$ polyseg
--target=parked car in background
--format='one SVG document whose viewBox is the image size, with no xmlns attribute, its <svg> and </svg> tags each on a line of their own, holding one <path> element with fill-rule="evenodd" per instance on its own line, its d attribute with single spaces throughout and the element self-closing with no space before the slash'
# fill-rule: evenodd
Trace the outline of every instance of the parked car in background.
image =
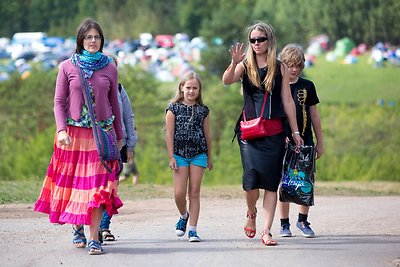
<svg viewBox="0 0 400 267">
<path fill-rule="evenodd" d="M 157 79 L 164 82 L 170 82 L 181 76 L 185 72 L 194 68 L 193 65 L 199 66 L 202 51 L 207 45 L 201 37 L 196 37 L 191 40 L 187 34 L 183 33 L 178 33 L 174 35 L 164 33 L 155 35 L 148 32 L 140 33 L 137 39 L 123 39 L 105 40 L 104 45 L 104 52 L 110 54 L 116 55 L 120 63 L 118 67 L 122 68 L 127 65 L 131 67 L 138 67 L 150 73 Z M 0 38 L 0 82 L 9 79 L 14 73 L 18 73 L 21 78 L 25 79 L 29 78 L 31 72 L 38 69 L 47 71 L 58 67 L 60 62 L 70 57 L 74 52 L 76 44 L 75 37 L 68 37 L 48 36 L 43 32 L 22 32 L 15 33 L 12 39 L 4 38 Z"/>
<path fill-rule="evenodd" d="M 139 38 L 140 46 L 145 50 L 149 48 L 153 45 L 154 41 L 153 36 L 151 33 L 141 33 L 139 36 Z"/>
<path fill-rule="evenodd" d="M 11 41 L 11 45 L 7 49 L 8 52 L 11 53 L 11 58 L 15 60 L 19 58 L 32 59 L 35 55 L 39 53 L 43 53 L 49 51 L 49 47 L 45 46 L 45 41 L 47 34 L 43 32 L 18 32 L 13 35 Z"/>
</svg>

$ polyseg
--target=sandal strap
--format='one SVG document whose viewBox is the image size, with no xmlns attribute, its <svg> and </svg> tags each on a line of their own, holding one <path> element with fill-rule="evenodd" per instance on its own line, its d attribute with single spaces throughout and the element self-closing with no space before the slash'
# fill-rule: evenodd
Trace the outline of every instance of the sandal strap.
<svg viewBox="0 0 400 267">
<path fill-rule="evenodd" d="M 262 237 L 264 237 L 264 235 L 269 235 L 272 239 L 272 234 L 271 234 L 269 229 L 264 229 L 262 233 Z"/>
<path fill-rule="evenodd" d="M 77 230 L 76 228 L 75 230 L 74 225 L 72 225 L 73 233 L 73 237 L 72 242 L 75 244 L 81 243 L 85 243 L 86 245 L 87 240 L 84 233 L 84 228 L 82 224 Z"/>
<path fill-rule="evenodd" d="M 93 250 L 92 249 L 103 251 L 103 249 L 99 241 L 93 240 L 91 240 L 88 245 L 89 250 Z"/>
<path fill-rule="evenodd" d="M 111 232 L 109 229 L 103 229 L 99 232 L 101 232 L 102 239 L 105 241 L 115 241 L 115 237 Z"/>
<path fill-rule="evenodd" d="M 277 241 L 272 239 L 272 234 L 270 233 L 270 229 L 264 229 L 262 234 L 261 239 L 262 243 L 267 246 L 275 246 L 277 245 Z M 265 234 L 266 236 L 267 234 L 269 238 L 268 238 L 266 242 L 264 239 Z"/>
<path fill-rule="evenodd" d="M 255 206 L 255 211 L 253 214 L 251 211 L 247 210 L 247 215 L 246 215 L 248 219 L 255 219 L 257 215 L 257 209 Z"/>
<path fill-rule="evenodd" d="M 73 226 L 75 225 L 72 225 L 73 235 L 78 235 L 82 236 L 83 235 L 84 237 L 84 226 L 82 225 L 77 229 Z"/>
<path fill-rule="evenodd" d="M 82 236 L 84 237 L 74 236 L 72 241 L 73 241 L 74 244 L 85 243 L 85 245 L 87 241 L 86 237 Z"/>
</svg>

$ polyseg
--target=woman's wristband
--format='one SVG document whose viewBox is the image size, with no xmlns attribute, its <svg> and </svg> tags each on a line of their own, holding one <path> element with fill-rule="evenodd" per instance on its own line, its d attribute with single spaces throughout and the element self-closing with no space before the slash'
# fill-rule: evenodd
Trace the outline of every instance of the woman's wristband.
<svg viewBox="0 0 400 267">
<path fill-rule="evenodd" d="M 292 137 L 294 135 L 300 135 L 300 132 L 298 131 L 296 131 L 292 133 Z"/>
</svg>

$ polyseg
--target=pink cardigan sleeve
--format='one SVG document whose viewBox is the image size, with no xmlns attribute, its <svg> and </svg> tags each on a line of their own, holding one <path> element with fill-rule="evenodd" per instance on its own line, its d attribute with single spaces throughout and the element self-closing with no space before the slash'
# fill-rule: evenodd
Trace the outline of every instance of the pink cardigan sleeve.
<svg viewBox="0 0 400 267">
<path fill-rule="evenodd" d="M 65 73 L 64 64 L 60 64 L 60 66 L 59 71 L 57 76 L 55 92 L 54 99 L 54 113 L 56 124 L 57 132 L 61 131 L 66 129 L 66 116 L 67 102 L 69 86 L 68 79 L 68 75 Z"/>
</svg>

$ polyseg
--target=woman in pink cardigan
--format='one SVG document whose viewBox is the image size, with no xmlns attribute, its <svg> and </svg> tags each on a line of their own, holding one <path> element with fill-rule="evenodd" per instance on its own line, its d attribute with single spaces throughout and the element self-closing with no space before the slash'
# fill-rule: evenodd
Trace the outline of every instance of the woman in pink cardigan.
<svg viewBox="0 0 400 267">
<path fill-rule="evenodd" d="M 40 196 L 33 210 L 49 214 L 50 222 L 62 224 L 67 223 L 72 224 L 73 232 L 73 243 L 78 248 L 85 248 L 87 241 L 84 231 L 83 225 L 90 225 L 89 254 L 93 255 L 105 253 L 98 239 L 98 230 L 104 208 L 109 215 L 116 214 L 122 203 L 117 194 L 116 188 L 118 180 L 119 165 L 117 160 L 108 163 L 113 170 L 110 174 L 102 164 L 98 155 L 92 129 L 92 125 L 84 99 L 78 66 L 82 69 L 90 90 L 97 124 L 106 127 L 113 126 L 121 149 L 123 136 L 118 99 L 118 73 L 114 64 L 110 63 L 110 58 L 102 53 L 104 42 L 103 32 L 99 24 L 93 19 L 85 19 L 78 28 L 76 39 L 76 51 L 71 57 L 60 64 L 56 85 L 54 101 L 54 111 L 57 130 L 54 140 L 54 152 L 51 159 Z"/>
</svg>

